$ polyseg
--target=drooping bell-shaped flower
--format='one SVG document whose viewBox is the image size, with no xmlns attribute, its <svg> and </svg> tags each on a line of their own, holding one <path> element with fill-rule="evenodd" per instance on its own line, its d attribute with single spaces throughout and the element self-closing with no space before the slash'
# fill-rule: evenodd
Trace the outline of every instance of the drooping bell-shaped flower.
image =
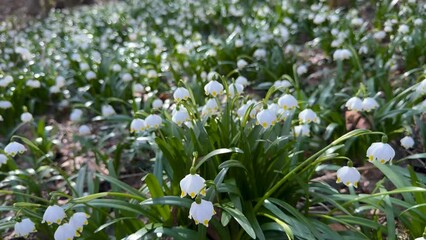
<svg viewBox="0 0 426 240">
<path fill-rule="evenodd" d="M 393 159 L 395 155 L 395 151 L 394 150 L 389 144 L 380 142 L 374 142 L 367 150 L 367 156 L 369 161 L 377 160 L 381 163 L 383 164 Z"/>
<path fill-rule="evenodd" d="M 189 114 L 186 108 L 184 107 L 180 107 L 180 109 L 175 111 L 174 112 L 172 117 L 172 121 L 178 125 L 180 126 L 185 122 L 190 120 Z"/>
<path fill-rule="evenodd" d="M 286 94 L 282 96 L 278 99 L 278 105 L 284 110 L 292 110 L 298 107 L 298 103 L 296 98 L 293 96 L 289 94 Z"/>
<path fill-rule="evenodd" d="M 33 118 L 32 114 L 28 112 L 25 112 L 21 114 L 21 118 L 20 116 L 22 122 L 25 123 L 29 122 L 33 120 Z"/>
<path fill-rule="evenodd" d="M 158 115 L 154 114 L 150 114 L 145 120 L 145 122 L 146 128 L 151 129 L 157 129 L 161 126 L 162 122 L 162 118 Z"/>
<path fill-rule="evenodd" d="M 359 179 L 360 181 L 361 176 L 358 170 L 354 167 L 345 166 L 338 169 L 337 174 L 337 178 L 336 182 L 338 183 L 342 183 L 349 187 L 350 186 L 358 187 Z"/>
<path fill-rule="evenodd" d="M 206 103 L 202 109 L 202 115 L 204 116 L 208 116 L 216 114 L 219 112 L 219 107 L 217 102 L 216 99 L 209 99 Z"/>
<path fill-rule="evenodd" d="M 4 148 L 4 152 L 8 155 L 12 157 L 19 153 L 20 154 L 24 153 L 27 150 L 24 145 L 21 144 L 17 142 L 11 142 Z"/>
<path fill-rule="evenodd" d="M 5 154 L 1 154 L 0 152 L 0 167 L 7 162 L 8 158 Z"/>
<path fill-rule="evenodd" d="M 205 195 L 205 179 L 200 176 L 201 175 L 195 174 L 188 174 L 180 181 L 181 195 L 181 197 L 186 197 L 184 196 L 189 195 L 191 198 L 195 198 L 197 194 Z"/>
<path fill-rule="evenodd" d="M 426 79 L 423 80 L 423 81 L 419 83 L 416 89 L 416 93 L 417 92 L 423 95 L 426 94 Z"/>
<path fill-rule="evenodd" d="M 333 55 L 333 59 L 336 60 L 342 60 L 349 59 L 352 55 L 352 54 L 349 50 L 345 49 L 339 49 L 335 51 Z"/>
<path fill-rule="evenodd" d="M 24 237 L 24 238 L 28 237 L 29 234 L 33 232 L 36 232 L 35 224 L 28 218 L 24 218 L 21 222 L 17 222 L 14 227 L 15 231 L 15 235 L 18 237 Z"/>
<path fill-rule="evenodd" d="M 69 222 L 78 232 L 82 232 L 83 228 L 83 226 L 88 224 L 88 218 L 90 217 L 87 213 L 81 212 L 76 212 L 78 213 L 74 213 L 72 217 L 70 218 Z"/>
<path fill-rule="evenodd" d="M 163 101 L 160 99 L 159 98 L 155 99 L 152 103 L 152 108 L 155 109 L 161 109 L 163 106 Z"/>
<path fill-rule="evenodd" d="M 264 128 L 268 128 L 271 126 L 275 125 L 275 124 L 277 121 L 277 117 L 275 113 L 272 110 L 268 109 L 263 109 L 256 115 L 257 123 L 261 125 Z"/>
<path fill-rule="evenodd" d="M 70 116 L 70 120 L 74 122 L 79 121 L 81 120 L 83 113 L 83 111 L 79 109 L 75 109 L 71 112 Z"/>
<path fill-rule="evenodd" d="M 286 89 L 292 86 L 290 82 L 287 80 L 279 80 L 275 81 L 273 86 L 277 88 Z"/>
<path fill-rule="evenodd" d="M 413 138 L 410 136 L 406 136 L 400 140 L 401 146 L 402 146 L 406 149 L 409 149 L 413 147 L 415 143 Z"/>
<path fill-rule="evenodd" d="M 299 125 L 294 127 L 293 133 L 295 137 L 304 136 L 310 136 L 310 130 L 309 125 Z"/>
<path fill-rule="evenodd" d="M 197 225 L 200 223 L 208 227 L 208 224 L 214 214 L 216 213 L 213 206 L 212 202 L 201 199 L 201 203 L 193 202 L 191 205 L 189 213 L 189 218 L 193 219 Z"/>
<path fill-rule="evenodd" d="M 205 93 L 206 95 L 210 95 L 214 97 L 215 97 L 222 94 L 224 89 L 223 85 L 217 81 L 213 80 L 214 81 L 211 81 L 207 84 L 204 87 Z"/>
<path fill-rule="evenodd" d="M 345 107 L 346 107 L 351 111 L 362 111 L 363 109 L 363 102 L 360 98 L 356 97 L 352 97 L 346 102 Z"/>
<path fill-rule="evenodd" d="M 362 108 L 364 111 L 369 112 L 372 110 L 376 109 L 380 106 L 379 105 L 375 99 L 370 97 L 368 97 L 364 99 L 362 103 Z"/>
<path fill-rule="evenodd" d="M 310 109 L 306 109 L 301 112 L 300 112 L 298 116 L 300 123 L 305 124 L 313 122 L 315 123 L 319 123 L 319 118 L 318 118 L 316 113 Z"/>
<path fill-rule="evenodd" d="M 139 133 L 144 131 L 146 127 L 145 121 L 142 119 L 136 118 L 138 119 L 133 119 L 130 125 L 130 132 Z"/>
<path fill-rule="evenodd" d="M 56 205 L 52 205 L 54 206 L 49 206 L 44 213 L 42 223 L 48 222 L 46 223 L 49 225 L 50 225 L 54 223 L 59 224 L 60 224 L 65 217 L 66 215 L 64 209 Z"/>
<path fill-rule="evenodd" d="M 79 135 L 80 135 L 84 136 L 89 135 L 91 134 L 91 130 L 89 126 L 85 125 L 81 125 L 79 128 Z"/>
<path fill-rule="evenodd" d="M 228 92 L 230 96 L 230 97 L 234 97 L 235 95 L 239 95 L 243 92 L 244 88 L 245 87 L 241 84 L 237 83 L 233 83 L 228 86 Z"/>
<path fill-rule="evenodd" d="M 117 114 L 116 113 L 114 109 L 111 105 L 103 105 L 101 109 L 102 115 L 102 116 L 107 117 Z"/>
<path fill-rule="evenodd" d="M 174 92 L 173 96 L 175 101 L 178 102 L 184 100 L 186 100 L 190 98 L 190 94 L 188 90 L 187 89 L 182 87 L 178 87 Z"/>
<path fill-rule="evenodd" d="M 77 229 L 70 223 L 66 223 L 58 227 L 54 234 L 54 239 L 57 240 L 73 240 L 74 238 L 75 237 L 80 235 L 77 231 Z"/>
<path fill-rule="evenodd" d="M 246 77 L 242 76 L 239 76 L 235 81 L 236 84 L 240 84 L 244 86 L 248 86 L 249 84 L 249 83 Z"/>
</svg>

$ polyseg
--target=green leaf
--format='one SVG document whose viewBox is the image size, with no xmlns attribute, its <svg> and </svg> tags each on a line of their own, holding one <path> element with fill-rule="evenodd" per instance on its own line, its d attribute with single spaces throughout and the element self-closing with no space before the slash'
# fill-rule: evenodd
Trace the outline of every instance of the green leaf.
<svg viewBox="0 0 426 240">
<path fill-rule="evenodd" d="M 218 149 L 214 150 L 199 160 L 195 167 L 197 169 L 205 162 L 211 158 L 215 156 L 228 153 L 233 153 L 231 152 L 238 153 L 243 153 L 243 151 L 241 149 L 237 148 L 220 148 L 222 149 Z"/>
<path fill-rule="evenodd" d="M 232 216 L 239 224 L 250 237 L 254 239 L 256 238 L 256 235 L 253 228 L 248 220 L 241 211 L 237 210 L 239 209 L 232 208 L 226 205 L 219 205 L 220 209 L 221 208 Z"/>
<path fill-rule="evenodd" d="M 159 198 L 164 197 L 164 194 L 162 189 L 156 178 L 153 174 L 150 173 L 145 176 L 147 177 L 143 178 L 147 185 L 152 198 Z M 164 220 L 167 221 L 170 217 L 170 208 L 167 206 L 158 206 L 157 209 Z"/>
<path fill-rule="evenodd" d="M 146 200 L 140 203 L 140 205 L 144 206 L 155 205 L 168 205 L 179 206 L 183 207 L 190 208 L 191 205 L 193 201 L 189 200 L 191 199 L 177 197 L 175 196 L 164 196 L 164 197 L 152 199 L 152 198 Z"/>
<path fill-rule="evenodd" d="M 235 167 L 243 168 L 246 172 L 248 170 L 245 167 L 240 161 L 236 160 L 228 160 L 222 163 L 218 166 L 219 169 Z"/>
</svg>

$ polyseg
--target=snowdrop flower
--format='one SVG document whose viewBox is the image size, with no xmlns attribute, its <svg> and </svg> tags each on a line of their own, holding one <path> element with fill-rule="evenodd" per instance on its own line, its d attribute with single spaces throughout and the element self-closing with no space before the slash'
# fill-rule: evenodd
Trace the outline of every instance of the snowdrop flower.
<svg viewBox="0 0 426 240">
<path fill-rule="evenodd" d="M 130 125 L 130 132 L 140 133 L 141 132 L 145 130 L 146 126 L 145 121 L 142 119 L 136 118 L 138 119 L 133 119 Z"/>
<path fill-rule="evenodd" d="M 65 86 L 65 78 L 62 76 L 58 76 L 55 80 L 55 85 L 59 87 L 60 88 L 64 86 Z"/>
<path fill-rule="evenodd" d="M 190 94 L 188 90 L 187 89 L 182 87 L 178 87 L 174 92 L 173 96 L 175 101 L 178 102 L 184 100 L 186 100 L 190 98 Z"/>
<path fill-rule="evenodd" d="M 24 218 L 21 222 L 17 222 L 14 227 L 15 229 L 15 233 L 17 237 L 24 237 L 24 238 L 28 237 L 29 234 L 33 232 L 36 232 L 35 224 L 28 218 Z"/>
<path fill-rule="evenodd" d="M 51 225 L 53 223 L 60 224 L 62 220 L 66 217 L 65 211 L 60 207 L 56 205 L 52 205 L 54 206 L 49 206 L 44 213 L 42 223 L 48 222 L 46 223 L 49 225 Z"/>
<path fill-rule="evenodd" d="M 89 126 L 85 125 L 81 125 L 79 128 L 79 135 L 82 135 L 83 136 L 91 134 L 91 130 Z"/>
<path fill-rule="evenodd" d="M 6 76 L 5 78 L 0 80 L 0 87 L 6 87 L 11 83 L 13 82 L 13 77 L 11 76 Z"/>
<path fill-rule="evenodd" d="M 333 59 L 336 60 L 342 60 L 349 59 L 352 55 L 352 54 L 349 50 L 345 49 L 339 49 L 335 51 L 333 55 Z"/>
<path fill-rule="evenodd" d="M 0 166 L 6 163 L 8 159 L 6 155 L 0 153 Z"/>
<path fill-rule="evenodd" d="M 239 39 L 238 38 L 235 42 L 235 47 L 238 48 L 242 47 L 244 43 L 243 40 Z"/>
<path fill-rule="evenodd" d="M 352 97 L 346 102 L 345 107 L 346 107 L 351 111 L 362 111 L 363 109 L 363 102 L 360 98 L 356 97 Z"/>
<path fill-rule="evenodd" d="M 364 111 L 370 112 L 370 111 L 375 109 L 379 107 L 379 105 L 375 99 L 373 98 L 368 97 L 364 99 L 362 103 L 362 107 Z"/>
<path fill-rule="evenodd" d="M 383 40 L 386 36 L 386 32 L 384 31 L 379 31 L 373 34 L 373 38 L 380 41 L 381 40 Z"/>
<path fill-rule="evenodd" d="M 22 122 L 26 123 L 32 121 L 33 119 L 33 118 L 32 114 L 28 112 L 23 112 L 25 113 L 22 113 L 20 117 Z"/>
<path fill-rule="evenodd" d="M 241 84 L 237 83 L 233 83 L 228 86 L 228 90 L 227 91 L 231 97 L 234 97 L 236 92 L 237 95 L 239 95 L 243 92 L 244 88 L 245 87 Z"/>
<path fill-rule="evenodd" d="M 27 86 L 31 88 L 40 88 L 41 84 L 40 81 L 36 80 L 29 80 L 26 82 L 26 86 Z"/>
<path fill-rule="evenodd" d="M 400 140 L 401 146 L 402 146 L 406 149 L 409 149 L 413 147 L 415 143 L 413 138 L 410 136 L 406 136 Z"/>
<path fill-rule="evenodd" d="M 60 91 L 60 87 L 56 85 L 53 85 L 55 86 L 51 86 L 49 89 L 49 92 L 52 93 L 59 93 Z"/>
<path fill-rule="evenodd" d="M 235 81 L 236 84 L 240 84 L 244 86 L 248 86 L 249 84 L 248 79 L 243 76 L 239 76 Z"/>
<path fill-rule="evenodd" d="M 409 31 L 409 27 L 407 25 L 403 24 L 399 26 L 398 31 L 399 32 L 403 34 L 407 34 Z"/>
<path fill-rule="evenodd" d="M 261 125 L 262 127 L 266 129 L 267 128 L 274 125 L 277 121 L 277 117 L 275 113 L 272 110 L 268 109 L 263 109 L 256 115 L 257 121 L 257 123 Z"/>
<path fill-rule="evenodd" d="M 201 203 L 193 202 L 191 205 L 189 213 L 189 218 L 195 219 L 194 220 L 197 225 L 200 223 L 208 227 L 208 224 L 213 215 L 216 213 L 213 206 L 212 202 L 201 199 Z"/>
<path fill-rule="evenodd" d="M 362 25 L 364 21 L 363 20 L 362 18 L 353 18 L 351 21 L 351 25 L 356 26 L 354 27 L 358 27 Z"/>
<path fill-rule="evenodd" d="M 326 19 L 326 18 L 325 14 L 317 14 L 313 20 L 314 23 L 318 25 L 323 23 Z"/>
<path fill-rule="evenodd" d="M 419 26 L 421 26 L 423 24 L 423 20 L 420 18 L 418 18 L 414 20 L 414 25 Z"/>
<path fill-rule="evenodd" d="M 214 97 L 223 93 L 223 89 L 224 89 L 222 84 L 214 80 L 215 81 L 210 81 L 209 83 L 204 86 L 205 94 L 208 95 L 212 95 Z"/>
<path fill-rule="evenodd" d="M 144 86 L 142 84 L 138 83 L 137 83 L 133 85 L 132 89 L 133 95 L 140 94 L 142 94 L 144 91 Z"/>
<path fill-rule="evenodd" d="M 11 142 L 4 148 L 4 152 L 8 155 L 12 157 L 19 153 L 20 154 L 24 153 L 27 150 L 24 145 L 21 144 L 17 142 Z"/>
<path fill-rule="evenodd" d="M 310 136 L 310 130 L 308 125 L 299 125 L 294 127 L 293 133 L 295 137 L 304 136 Z"/>
<path fill-rule="evenodd" d="M 292 110 L 298 107 L 298 103 L 296 98 L 289 94 L 286 94 L 282 96 L 278 99 L 278 105 L 284 110 Z"/>
<path fill-rule="evenodd" d="M 159 98 L 155 99 L 152 103 L 152 108 L 155 109 L 159 109 L 163 107 L 163 101 L 160 99 Z"/>
<path fill-rule="evenodd" d="M 129 82 L 133 80 L 133 78 L 131 74 L 130 73 L 126 73 L 120 78 L 125 82 Z"/>
<path fill-rule="evenodd" d="M 172 121 L 178 125 L 180 126 L 185 122 L 190 120 L 190 118 L 187 109 L 184 107 L 180 107 L 180 109 L 174 112 L 173 116 L 172 117 Z"/>
<path fill-rule="evenodd" d="M 360 47 L 358 52 L 360 53 L 358 54 L 368 54 L 368 47 L 365 45 L 364 45 Z"/>
<path fill-rule="evenodd" d="M 96 73 L 92 72 L 94 71 L 90 71 L 85 74 L 85 78 L 88 80 L 91 80 L 96 78 Z"/>
<path fill-rule="evenodd" d="M 83 228 L 83 226 L 88 224 L 88 220 L 86 220 L 90 217 L 87 213 L 81 212 L 75 212 L 71 218 L 70 218 L 69 222 L 78 232 L 82 232 Z"/>
<path fill-rule="evenodd" d="M 154 114 L 150 114 L 145 120 L 145 124 L 147 129 L 157 129 L 161 126 L 162 122 L 162 118 L 158 115 Z"/>
<path fill-rule="evenodd" d="M 112 66 L 112 70 L 115 72 L 118 72 L 122 70 L 121 66 L 119 64 L 115 64 Z"/>
<path fill-rule="evenodd" d="M 316 113 L 310 109 L 306 109 L 299 113 L 298 117 L 300 122 L 304 124 L 313 122 L 315 123 L 319 123 L 319 118 L 318 118 Z"/>
<path fill-rule="evenodd" d="M 237 66 L 239 70 L 241 70 L 247 66 L 249 64 L 243 59 L 241 59 L 237 61 Z"/>
<path fill-rule="evenodd" d="M 158 74 L 155 70 L 152 69 L 147 72 L 147 77 L 150 78 L 155 78 L 159 75 Z"/>
<path fill-rule="evenodd" d="M 12 107 L 12 105 L 10 101 L 3 100 L 1 101 L 0 102 L 0 109 L 7 109 Z"/>
<path fill-rule="evenodd" d="M 416 93 L 417 92 L 423 95 L 424 94 L 426 94 L 426 79 L 423 80 L 423 81 L 419 83 L 416 89 Z"/>
<path fill-rule="evenodd" d="M 103 105 L 101 109 L 102 116 L 104 117 L 108 117 L 116 114 L 115 110 L 114 109 L 111 105 Z"/>
<path fill-rule="evenodd" d="M 181 197 L 186 197 L 184 196 L 189 195 L 191 198 L 195 198 L 197 194 L 205 195 L 205 179 L 200 176 L 201 175 L 195 174 L 188 174 L 180 181 L 181 195 Z"/>
<path fill-rule="evenodd" d="M 302 66 L 297 67 L 296 71 L 299 76 L 304 74 L 307 73 L 308 70 L 306 66 L 304 65 L 300 65 Z"/>
<path fill-rule="evenodd" d="M 207 116 L 209 116 L 215 114 L 219 112 L 219 107 L 217 101 L 214 99 L 209 99 L 204 106 L 202 110 L 202 115 Z"/>
<path fill-rule="evenodd" d="M 70 223 L 66 223 L 58 227 L 54 234 L 54 239 L 57 240 L 71 240 L 75 238 L 73 237 L 79 236 L 79 235 L 76 228 L 71 224 Z"/>
<path fill-rule="evenodd" d="M 80 63 L 79 66 L 81 71 L 85 71 L 89 69 L 89 65 L 86 63 Z"/>
<path fill-rule="evenodd" d="M 358 187 L 358 183 L 360 180 L 361 176 L 358 170 L 354 167 L 345 166 L 338 169 L 337 174 L 337 178 L 336 182 L 338 183 L 342 183 L 349 187 L 350 186 Z"/>
<path fill-rule="evenodd" d="M 393 159 L 395 155 L 395 151 L 394 150 L 389 144 L 380 142 L 374 142 L 367 150 L 367 156 L 369 161 L 377 160 L 381 163 L 383 164 Z"/>
<path fill-rule="evenodd" d="M 71 112 L 70 117 L 70 121 L 75 122 L 80 121 L 82 117 L 83 113 L 83 111 L 79 109 L 75 109 Z"/>
<path fill-rule="evenodd" d="M 275 81 L 273 86 L 277 88 L 280 88 L 285 89 L 290 87 L 291 85 L 291 83 L 289 81 L 285 80 L 278 80 L 276 81 Z"/>
<path fill-rule="evenodd" d="M 266 53 L 267 53 L 265 49 L 256 49 L 254 53 L 253 52 L 253 57 L 256 59 L 262 59 L 266 57 Z"/>
</svg>

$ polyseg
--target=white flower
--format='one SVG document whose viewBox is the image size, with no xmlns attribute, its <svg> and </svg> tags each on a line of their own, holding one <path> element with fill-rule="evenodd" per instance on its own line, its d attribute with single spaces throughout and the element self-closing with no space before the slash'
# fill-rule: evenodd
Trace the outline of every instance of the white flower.
<svg viewBox="0 0 426 240">
<path fill-rule="evenodd" d="M 369 161 L 377 160 L 381 163 L 383 164 L 393 159 L 395 155 L 395 151 L 394 150 L 389 144 L 380 142 L 374 142 L 367 150 L 367 156 Z"/>
<path fill-rule="evenodd" d="M 133 95 L 138 94 L 142 94 L 144 91 L 144 86 L 142 84 L 138 83 L 137 83 L 135 84 L 134 84 L 132 88 L 133 94 Z"/>
<path fill-rule="evenodd" d="M 65 86 L 65 78 L 62 76 L 58 76 L 55 80 L 55 85 L 59 87 L 60 88 L 64 86 Z"/>
<path fill-rule="evenodd" d="M 190 117 L 186 108 L 184 107 L 180 107 L 180 109 L 175 111 L 174 112 L 172 117 L 172 121 L 178 125 L 180 126 L 185 122 L 190 120 Z"/>
<path fill-rule="evenodd" d="M 415 143 L 413 138 L 410 136 L 406 136 L 400 140 L 401 146 L 402 146 L 406 149 L 409 149 L 413 147 Z"/>
<path fill-rule="evenodd" d="M 56 85 L 53 85 L 55 86 L 51 86 L 49 89 L 49 92 L 52 93 L 59 93 L 60 91 L 60 87 Z"/>
<path fill-rule="evenodd" d="M 4 152 L 8 155 L 12 157 L 19 153 L 20 154 L 24 153 L 27 150 L 24 145 L 21 144 L 17 142 L 11 142 L 4 148 Z"/>
<path fill-rule="evenodd" d="M 291 86 L 291 83 L 289 81 L 285 80 L 279 81 L 281 80 L 276 80 L 278 81 L 275 81 L 273 86 L 277 88 L 280 88 L 285 89 Z"/>
<path fill-rule="evenodd" d="M 87 135 L 91 134 L 91 130 L 90 127 L 89 127 L 86 125 L 81 125 L 79 128 L 79 135 Z"/>
<path fill-rule="evenodd" d="M 180 87 L 175 90 L 173 95 L 174 99 L 174 100 L 178 102 L 182 100 L 186 100 L 190 98 L 190 94 L 188 90 L 186 88 Z"/>
<path fill-rule="evenodd" d="M 24 238 L 28 237 L 29 234 L 33 232 L 36 232 L 35 224 L 28 218 L 24 218 L 21 222 L 17 222 L 14 227 L 15 229 L 15 233 L 17 237 L 24 237 Z"/>
<path fill-rule="evenodd" d="M 243 92 L 244 88 L 245 87 L 241 84 L 237 83 L 233 83 L 228 86 L 228 92 L 231 97 L 234 97 L 236 92 L 237 95 L 239 95 Z"/>
<path fill-rule="evenodd" d="M 323 23 L 326 19 L 326 15 L 324 14 L 318 14 L 314 17 L 313 22 L 318 25 Z"/>
<path fill-rule="evenodd" d="M 386 32 L 384 31 L 379 31 L 373 34 L 373 38 L 377 40 L 381 40 L 385 38 L 386 36 Z"/>
<path fill-rule="evenodd" d="M 425 80 L 421 80 L 423 81 L 419 83 L 416 89 L 416 93 L 417 92 L 423 95 L 424 94 L 426 94 L 426 79 L 423 79 Z"/>
<path fill-rule="evenodd" d="M 79 235 L 76 228 L 71 224 L 70 223 L 66 223 L 58 227 L 54 234 L 54 239 L 57 240 L 71 240 L 75 238 L 73 237 L 79 236 Z"/>
<path fill-rule="evenodd" d="M 0 87 L 6 87 L 11 83 L 13 82 L 13 77 L 9 75 L 9 76 L 4 77 L 4 79 L 1 79 L 0 82 Z"/>
<path fill-rule="evenodd" d="M 362 107 L 364 111 L 370 112 L 370 111 L 375 109 L 379 107 L 379 105 L 375 99 L 373 98 L 368 97 L 364 99 L 362 103 Z"/>
<path fill-rule="evenodd" d="M 414 25 L 419 26 L 421 26 L 423 24 L 423 20 L 420 18 L 418 18 L 414 20 Z"/>
<path fill-rule="evenodd" d="M 362 111 L 363 109 L 363 102 L 360 98 L 356 97 L 352 97 L 346 102 L 345 107 L 346 107 L 351 111 Z"/>
<path fill-rule="evenodd" d="M 349 50 L 345 49 L 339 49 L 335 51 L 333 55 L 333 59 L 336 60 L 340 60 L 351 59 L 349 58 L 353 55 L 352 54 Z"/>
<path fill-rule="evenodd" d="M 21 117 L 21 121 L 25 123 L 29 122 L 33 120 L 33 118 L 32 114 L 28 112 L 24 112 L 23 114 L 22 112 L 20 119 Z"/>
<path fill-rule="evenodd" d="M 242 47 L 244 43 L 243 40 L 239 39 L 236 39 L 235 42 L 235 47 L 238 48 Z"/>
<path fill-rule="evenodd" d="M 256 116 L 258 124 L 262 125 L 263 128 L 267 128 L 274 125 L 277 121 L 277 117 L 275 113 L 272 110 L 268 109 L 264 109 L 260 111 Z"/>
<path fill-rule="evenodd" d="M 362 25 L 364 21 L 363 20 L 362 18 L 353 18 L 351 21 L 351 25 L 356 26 L 354 27 L 358 27 Z"/>
<path fill-rule="evenodd" d="M 6 163 L 8 159 L 6 155 L 0 153 L 0 166 Z"/>
<path fill-rule="evenodd" d="M 297 125 L 299 126 L 295 126 L 293 132 L 294 136 L 298 137 L 301 136 L 310 136 L 310 129 L 308 125 Z"/>
<path fill-rule="evenodd" d="M 147 72 L 147 77 L 150 78 L 155 78 L 159 75 L 158 74 L 155 70 L 151 69 Z"/>
<path fill-rule="evenodd" d="M 77 122 L 75 121 L 80 121 L 82 117 L 83 113 L 83 111 L 79 109 L 75 109 L 71 112 L 70 117 L 70 121 Z"/>
<path fill-rule="evenodd" d="M 7 109 L 12 107 L 12 105 L 10 101 L 3 100 L 1 101 L 0 102 L 0 109 Z"/>
<path fill-rule="evenodd" d="M 130 73 L 126 73 L 122 75 L 121 79 L 125 82 L 129 82 L 133 80 L 133 78 L 131 74 Z"/>
<path fill-rule="evenodd" d="M 365 45 L 364 45 L 360 47 L 358 53 L 361 54 L 368 54 L 368 47 Z"/>
<path fill-rule="evenodd" d="M 152 103 L 152 108 L 155 109 L 159 109 L 163 107 L 163 101 L 160 99 L 159 98 L 155 99 Z"/>
<path fill-rule="evenodd" d="M 265 49 L 256 49 L 254 53 L 253 52 L 253 57 L 256 59 L 261 59 L 265 58 L 267 53 Z"/>
<path fill-rule="evenodd" d="M 30 80 L 32 79 L 28 80 L 26 83 L 26 87 L 27 86 L 31 88 L 39 88 L 41 85 L 40 81 L 36 80 Z"/>
<path fill-rule="evenodd" d="M 300 65 L 302 66 L 297 67 L 296 71 L 299 76 L 304 74 L 307 73 L 308 70 L 306 66 L 304 65 Z"/>
<path fill-rule="evenodd" d="M 403 34 L 407 34 L 409 31 L 409 27 L 407 25 L 403 24 L 399 26 L 398 31 L 399 32 Z"/>
<path fill-rule="evenodd" d="M 96 73 L 92 72 L 94 71 L 90 71 L 86 73 L 85 76 L 87 80 L 91 80 L 96 78 Z"/>
<path fill-rule="evenodd" d="M 290 110 L 294 109 L 298 107 L 298 103 L 296 98 L 289 94 L 286 94 L 282 96 L 278 99 L 278 105 L 284 110 Z"/>
<path fill-rule="evenodd" d="M 194 220 L 197 225 L 198 224 L 200 223 L 208 227 L 208 224 L 213 215 L 216 213 L 213 206 L 212 202 L 201 199 L 201 201 L 199 204 L 195 202 L 192 203 L 190 209 L 189 214 L 189 218 L 195 219 Z"/>
<path fill-rule="evenodd" d="M 54 206 L 49 206 L 44 213 L 42 223 L 48 222 L 46 223 L 49 225 L 50 225 L 54 223 L 59 224 L 60 224 L 63 219 L 64 219 L 66 215 L 64 209 L 56 205 L 52 205 Z"/>
<path fill-rule="evenodd" d="M 205 195 L 205 187 L 204 189 L 205 183 L 205 179 L 200 176 L 201 175 L 195 174 L 188 174 L 180 181 L 181 195 L 181 197 L 186 197 L 184 196 L 188 195 L 192 198 L 195 198 L 197 194 Z"/>
<path fill-rule="evenodd" d="M 204 86 L 205 94 L 208 95 L 212 95 L 214 97 L 223 93 L 223 89 L 224 89 L 222 84 L 214 80 L 215 81 L 210 81 L 209 83 Z"/>
<path fill-rule="evenodd" d="M 315 123 L 319 123 L 319 118 L 318 118 L 316 113 L 310 109 L 306 109 L 299 113 L 298 117 L 300 122 L 304 124 L 313 122 Z"/>
<path fill-rule="evenodd" d="M 130 132 L 140 133 L 140 132 L 144 131 L 146 127 L 145 122 L 143 119 L 133 119 L 130 125 Z"/>
<path fill-rule="evenodd" d="M 351 167 L 345 166 L 338 169 L 337 174 L 337 178 L 336 182 L 338 183 L 342 183 L 349 187 L 350 186 L 358 187 L 358 183 L 361 177 L 361 176 L 358 170 L 354 167 Z"/>
<path fill-rule="evenodd" d="M 155 114 L 150 114 L 145 120 L 145 124 L 148 129 L 157 129 L 161 126 L 162 122 L 162 118 L 159 116 Z"/>
<path fill-rule="evenodd" d="M 240 84 L 244 86 L 248 86 L 249 84 L 248 79 L 243 76 L 239 76 L 235 81 L 235 83 Z"/>
<path fill-rule="evenodd" d="M 75 212 L 71 218 L 70 218 L 69 222 L 78 232 L 82 232 L 83 228 L 83 226 L 88 224 L 88 220 L 86 220 L 90 217 L 87 213 L 81 212 Z"/>
<path fill-rule="evenodd" d="M 121 66 L 119 64 L 115 64 L 112 66 L 112 70 L 115 72 L 118 72 L 122 70 Z"/>
<path fill-rule="evenodd" d="M 246 61 L 243 59 L 239 59 L 237 62 L 237 66 L 239 70 L 241 70 L 247 66 L 248 65 L 247 61 Z"/>
<path fill-rule="evenodd" d="M 209 116 L 215 114 L 219 112 L 219 107 L 217 101 L 214 99 L 209 99 L 206 103 L 202 109 L 202 115 L 207 116 Z"/>
<path fill-rule="evenodd" d="M 104 117 L 108 117 L 113 115 L 117 113 L 115 112 L 114 108 L 110 105 L 103 105 L 101 109 L 102 115 Z"/>
</svg>

